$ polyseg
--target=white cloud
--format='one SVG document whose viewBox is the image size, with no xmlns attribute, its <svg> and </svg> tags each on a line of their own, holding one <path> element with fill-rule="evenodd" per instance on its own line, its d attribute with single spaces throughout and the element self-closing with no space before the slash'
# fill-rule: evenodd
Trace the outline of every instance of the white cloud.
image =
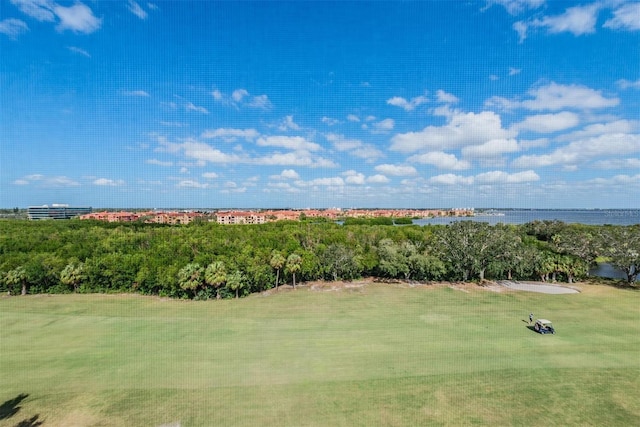
<svg viewBox="0 0 640 427">
<path fill-rule="evenodd" d="M 564 108 L 587 109 L 596 109 L 617 106 L 620 101 L 618 98 L 605 98 L 601 92 L 581 85 L 562 85 L 552 82 L 550 84 L 533 89 L 528 92 L 534 99 L 522 101 L 521 105 L 525 108 L 533 110 L 559 110 Z"/>
<path fill-rule="evenodd" d="M 412 176 L 417 175 L 416 169 L 412 166 L 407 166 L 387 164 L 377 165 L 374 169 L 377 170 L 376 171 L 386 175 L 397 176 Z"/>
<path fill-rule="evenodd" d="M 149 159 L 144 163 L 155 165 L 166 167 L 168 167 L 173 166 L 173 162 L 169 161 L 162 161 L 155 159 Z"/>
<path fill-rule="evenodd" d="M 145 21 L 148 15 L 147 13 L 139 4 L 132 0 L 129 0 L 128 5 L 128 9 L 135 15 L 139 18 Z"/>
<path fill-rule="evenodd" d="M 374 174 L 376 175 L 369 176 L 367 179 L 367 183 L 376 184 L 385 184 L 391 181 L 384 175 L 380 174 Z"/>
<path fill-rule="evenodd" d="M 525 171 L 511 174 L 501 171 L 493 171 L 479 174 L 475 176 L 475 183 L 480 184 L 514 184 L 539 181 L 540 179 L 539 175 L 532 170 Z"/>
<path fill-rule="evenodd" d="M 26 23 L 18 19 L 12 18 L 8 18 L 0 21 L 0 33 L 4 34 L 13 39 L 20 35 L 29 31 L 29 29 Z"/>
<path fill-rule="evenodd" d="M 449 104 L 456 103 L 460 100 L 457 97 L 452 94 L 446 92 L 442 90 L 437 90 L 436 95 L 437 101 L 441 103 L 445 103 Z"/>
<path fill-rule="evenodd" d="M 299 136 L 269 136 L 260 138 L 255 142 L 260 146 L 280 147 L 297 151 L 319 151 L 321 148 L 319 144 L 308 141 L 304 138 Z"/>
<path fill-rule="evenodd" d="M 282 153 L 275 153 L 251 160 L 251 162 L 256 164 L 274 166 L 293 166 L 319 168 L 332 168 L 337 166 L 333 161 L 317 156 L 311 156 L 310 153 L 303 151 L 296 151 L 298 152 Z"/>
<path fill-rule="evenodd" d="M 220 138 L 227 142 L 235 142 L 238 138 L 242 138 L 248 141 L 252 141 L 260 135 L 259 132 L 254 129 L 244 129 L 222 128 L 211 130 L 205 130 L 201 135 L 201 137 L 207 139 Z"/>
<path fill-rule="evenodd" d="M 340 123 L 340 121 L 336 119 L 324 116 L 323 116 L 321 120 L 321 121 L 329 126 L 333 126 Z"/>
<path fill-rule="evenodd" d="M 237 89 L 235 90 L 234 90 L 231 96 L 231 97 L 235 102 L 240 103 L 243 99 L 244 97 L 249 96 L 249 92 L 245 89 Z"/>
<path fill-rule="evenodd" d="M 278 175 L 271 176 L 272 179 L 299 179 L 300 177 L 298 173 L 295 170 L 291 169 L 285 169 Z"/>
<path fill-rule="evenodd" d="M 299 125 L 294 122 L 293 117 L 292 115 L 287 115 L 282 121 L 278 128 L 280 131 L 295 130 L 299 130 L 301 129 Z"/>
<path fill-rule="evenodd" d="M 203 172 L 201 176 L 206 179 L 215 179 L 219 177 L 219 176 L 217 173 L 213 172 L 205 172 L 204 174 Z"/>
<path fill-rule="evenodd" d="M 53 6 L 53 11 L 60 20 L 56 28 L 60 31 L 66 30 L 70 30 L 74 32 L 89 34 L 98 30 L 101 26 L 102 20 L 95 17 L 91 9 L 82 3 L 77 3 L 72 6 L 68 7 L 57 5 Z"/>
<path fill-rule="evenodd" d="M 614 29 L 634 31 L 640 30 L 640 3 L 629 3 L 623 5 L 613 12 L 614 17 L 606 21 L 602 27 Z"/>
<path fill-rule="evenodd" d="M 628 158 L 626 159 L 614 159 L 602 160 L 594 162 L 593 166 L 600 169 L 636 169 L 640 168 L 640 158 Z"/>
<path fill-rule="evenodd" d="M 635 81 L 630 81 L 625 79 L 621 79 L 617 81 L 616 82 L 617 86 L 621 88 L 622 89 L 627 89 L 631 88 L 636 89 L 640 89 L 640 79 L 639 79 Z"/>
<path fill-rule="evenodd" d="M 201 183 L 195 180 L 181 180 L 176 186 L 180 188 L 196 188 L 205 189 L 209 187 L 209 183 Z"/>
<path fill-rule="evenodd" d="M 515 15 L 530 9 L 536 9 L 540 7 L 544 4 L 546 0 L 487 0 L 487 8 L 494 4 L 502 6 L 506 9 L 509 14 Z"/>
<path fill-rule="evenodd" d="M 527 92 L 530 98 L 522 101 L 516 100 L 511 100 L 504 98 L 495 96 L 490 98 L 485 102 L 485 106 L 489 107 L 506 109 L 523 108 L 536 111 L 541 111 L 545 110 L 554 111 L 565 109 L 573 109 L 584 110 L 597 109 L 617 106 L 620 102 L 620 98 L 614 97 L 608 98 L 603 96 L 602 92 L 585 86 L 573 84 L 569 85 L 563 85 L 552 82 L 546 85 L 533 88 Z"/>
<path fill-rule="evenodd" d="M 594 33 L 597 20 L 598 13 L 601 8 L 601 4 L 597 3 L 577 6 L 567 8 L 563 14 L 552 16 L 546 16 L 525 22 L 521 21 L 515 23 L 513 27 L 519 35 L 521 43 L 527 37 L 527 33 L 530 28 L 540 28 L 545 29 L 550 34 L 556 34 L 565 32 L 569 32 L 576 36 Z"/>
<path fill-rule="evenodd" d="M 55 5 L 55 3 L 49 0 L 11 0 L 11 3 L 18 7 L 21 12 L 41 22 L 53 22 L 55 19 L 55 15 L 52 10 Z"/>
<path fill-rule="evenodd" d="M 99 186 L 121 186 L 125 184 L 126 183 L 122 180 L 115 180 L 104 178 L 98 178 L 93 181 L 93 184 Z"/>
<path fill-rule="evenodd" d="M 224 96 L 219 90 L 215 89 L 215 90 L 211 92 L 211 94 L 217 102 L 218 101 L 223 101 L 224 97 Z"/>
<path fill-rule="evenodd" d="M 418 132 L 411 132 L 395 135 L 391 140 L 391 150 L 403 152 L 413 152 L 423 150 L 444 150 L 456 148 L 466 145 L 480 144 L 495 139 L 507 139 L 514 133 L 502 128 L 500 116 L 490 111 L 484 111 L 480 113 L 465 113 L 454 111 L 448 118 L 448 123 L 443 126 L 429 126 Z"/>
<path fill-rule="evenodd" d="M 135 90 L 131 91 L 124 91 L 123 94 L 129 96 L 147 97 L 151 96 L 145 91 L 143 90 Z"/>
<path fill-rule="evenodd" d="M 472 176 L 468 177 L 461 176 L 453 174 L 443 174 L 441 175 L 434 176 L 429 179 L 429 182 L 433 184 L 450 185 L 469 185 L 473 184 L 474 179 Z"/>
<path fill-rule="evenodd" d="M 365 178 L 364 174 L 357 172 L 353 170 L 352 170 L 347 171 L 341 174 L 345 177 L 345 182 L 348 184 L 362 185 L 365 184 Z"/>
<path fill-rule="evenodd" d="M 351 122 L 360 122 L 360 118 L 356 115 L 352 114 L 348 114 L 350 115 L 347 115 L 347 120 Z"/>
<path fill-rule="evenodd" d="M 332 143 L 335 149 L 339 151 L 348 151 L 350 155 L 370 161 L 372 161 L 385 155 L 371 144 L 366 144 L 357 139 L 347 139 L 342 135 L 331 133 L 324 136 L 328 141 Z"/>
<path fill-rule="evenodd" d="M 13 181 L 13 185 L 29 185 L 33 184 L 39 187 L 44 188 L 50 188 L 73 187 L 80 186 L 80 183 L 72 179 L 65 176 L 47 176 L 40 174 L 31 174 L 19 179 Z"/>
<path fill-rule="evenodd" d="M 519 149 L 516 139 L 493 139 L 479 145 L 467 146 L 462 149 L 463 156 L 475 158 L 476 157 L 490 157 L 497 156 L 504 153 L 508 153 L 517 152 Z"/>
<path fill-rule="evenodd" d="M 239 163 L 242 159 L 236 155 L 229 155 L 204 143 L 199 142 L 192 139 L 190 139 L 180 145 L 179 143 L 177 149 L 183 151 L 186 157 L 212 163 Z"/>
<path fill-rule="evenodd" d="M 267 95 L 262 94 L 264 95 L 254 96 L 248 104 L 249 107 L 261 109 L 266 110 L 272 109 L 272 105 L 270 101 L 267 96 Z"/>
<path fill-rule="evenodd" d="M 373 133 L 386 133 L 390 131 L 394 128 L 395 124 L 394 120 L 390 118 L 387 118 L 375 123 L 373 123 Z"/>
<path fill-rule="evenodd" d="M 640 174 L 632 176 L 628 175 L 617 175 L 611 178 L 597 178 L 587 181 L 587 184 L 600 186 L 603 185 L 607 186 L 616 185 L 630 186 L 631 185 L 640 185 Z"/>
<path fill-rule="evenodd" d="M 72 52 L 75 53 L 79 54 L 88 58 L 91 58 L 91 55 L 85 50 L 78 47 L 72 46 L 68 46 L 67 49 Z"/>
<path fill-rule="evenodd" d="M 521 69 L 516 68 L 512 67 L 509 67 L 509 71 L 508 75 L 510 76 L 514 76 L 515 75 L 520 74 L 521 70 Z"/>
<path fill-rule="evenodd" d="M 577 114 L 570 112 L 562 112 L 554 114 L 540 114 L 526 117 L 523 121 L 514 124 L 510 127 L 518 132 L 525 131 L 531 131 L 537 133 L 551 133 L 563 130 L 577 126 L 580 120 Z"/>
<path fill-rule="evenodd" d="M 479 184 L 483 185 L 492 184 L 518 184 L 539 181 L 540 179 L 539 175 L 532 170 L 525 171 L 511 174 L 501 171 L 492 171 L 479 174 L 475 176 L 463 176 L 452 174 L 448 174 L 438 175 L 430 178 L 429 182 L 433 184 L 448 185 L 466 185 Z"/>
<path fill-rule="evenodd" d="M 435 152 L 430 152 L 423 154 L 411 156 L 406 160 L 413 162 L 433 165 L 440 169 L 457 170 L 465 170 L 471 168 L 471 165 L 469 161 L 457 159 L 455 155 L 446 153 L 441 151 L 437 151 Z"/>
<path fill-rule="evenodd" d="M 597 123 L 586 126 L 580 130 L 558 136 L 555 140 L 564 142 L 571 141 L 608 134 L 631 133 L 635 131 L 638 127 L 638 121 L 620 120 L 606 123 Z"/>
<path fill-rule="evenodd" d="M 199 112 L 203 114 L 209 114 L 209 112 L 206 108 L 201 106 L 197 106 L 190 102 L 185 105 L 185 109 L 188 111 L 192 111 Z"/>
<path fill-rule="evenodd" d="M 414 110 L 418 106 L 428 102 L 427 96 L 419 96 L 415 97 L 408 101 L 405 98 L 396 96 L 391 98 L 386 101 L 388 105 L 396 106 L 402 108 L 406 111 L 410 111 Z"/>
<path fill-rule="evenodd" d="M 340 177 L 327 177 L 323 178 L 317 178 L 309 181 L 305 181 L 299 180 L 295 182 L 295 185 L 299 187 L 325 186 L 330 187 L 341 187 L 345 185 L 344 180 Z"/>
<path fill-rule="evenodd" d="M 614 133 L 612 134 L 605 134 L 575 141 L 565 146 L 558 148 L 549 154 L 531 155 L 527 155 L 516 158 L 512 164 L 515 167 L 539 167 L 557 165 L 574 166 L 578 164 L 583 163 L 594 158 L 599 158 L 608 157 L 613 155 L 618 156 L 640 152 L 640 134 L 635 134 Z"/>
</svg>

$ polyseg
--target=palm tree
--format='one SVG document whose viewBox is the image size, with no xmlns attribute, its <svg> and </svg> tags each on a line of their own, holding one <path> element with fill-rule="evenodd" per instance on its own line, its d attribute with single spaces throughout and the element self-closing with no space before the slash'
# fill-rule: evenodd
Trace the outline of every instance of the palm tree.
<svg viewBox="0 0 640 427">
<path fill-rule="evenodd" d="M 220 299 L 220 295 L 219 290 L 221 286 L 225 283 L 227 279 L 227 275 L 224 263 L 221 261 L 215 261 L 208 265 L 205 271 L 205 277 L 204 277 L 206 285 L 213 286 L 216 290 L 216 299 Z"/>
<path fill-rule="evenodd" d="M 239 270 L 235 270 L 235 271 L 227 276 L 226 287 L 235 292 L 235 299 L 239 298 L 239 290 L 244 287 L 245 283 L 244 282 L 244 278 L 242 274 Z"/>
<path fill-rule="evenodd" d="M 289 255 L 286 261 L 286 269 L 292 274 L 293 278 L 293 287 L 295 290 L 296 282 L 296 273 L 300 271 L 302 262 L 302 258 L 297 254 L 294 253 Z"/>
<path fill-rule="evenodd" d="M 5 277 L 5 281 L 9 286 L 16 285 L 21 285 L 21 295 L 26 295 L 27 291 L 27 275 L 26 271 L 24 267 L 20 266 L 7 272 Z"/>
<path fill-rule="evenodd" d="M 203 281 L 203 268 L 197 263 L 189 263 L 178 272 L 178 282 L 181 288 L 187 290 L 191 290 L 195 298 L 198 288 L 202 285 Z"/>
<path fill-rule="evenodd" d="M 275 287 L 277 291 L 278 289 L 279 279 L 279 275 L 281 270 L 285 264 L 286 260 L 282 254 L 276 250 L 274 250 L 270 260 L 270 264 L 272 268 L 276 269 L 276 278 Z"/>
<path fill-rule="evenodd" d="M 78 292 L 78 287 L 84 279 L 84 263 L 73 264 L 75 263 L 69 263 L 62 271 L 60 277 L 60 281 L 64 284 L 73 286 L 74 292 Z"/>
</svg>

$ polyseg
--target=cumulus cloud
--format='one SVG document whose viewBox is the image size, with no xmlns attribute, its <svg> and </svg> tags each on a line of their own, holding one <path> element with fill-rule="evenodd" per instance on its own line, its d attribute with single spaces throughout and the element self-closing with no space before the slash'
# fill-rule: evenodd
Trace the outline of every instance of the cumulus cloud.
<svg viewBox="0 0 640 427">
<path fill-rule="evenodd" d="M 506 109 L 521 108 L 537 111 L 556 111 L 566 109 L 574 109 L 583 110 L 598 109 L 617 106 L 620 102 L 620 99 L 616 97 L 607 97 L 603 96 L 602 92 L 585 86 L 573 84 L 569 85 L 563 85 L 552 82 L 546 85 L 533 88 L 528 91 L 529 98 L 522 101 L 516 100 L 512 100 L 495 96 L 490 98 L 485 102 L 485 106 L 502 108 Z"/>
<path fill-rule="evenodd" d="M 197 188 L 204 189 L 208 188 L 210 184 L 208 183 L 201 183 L 195 180 L 180 180 L 176 185 L 176 187 L 181 188 Z"/>
<path fill-rule="evenodd" d="M 531 155 L 527 155 L 516 158 L 512 164 L 515 167 L 523 168 L 528 167 L 542 167 L 556 165 L 560 165 L 572 167 L 595 158 L 601 159 L 612 155 L 619 156 L 640 152 L 640 135 L 634 134 L 614 133 L 616 134 L 606 134 L 579 140 L 572 142 L 566 146 L 560 147 L 548 154 Z"/>
<path fill-rule="evenodd" d="M 487 7 L 494 5 L 499 5 L 505 8 L 509 14 L 514 15 L 521 13 L 530 9 L 536 9 L 540 7 L 544 4 L 546 0 L 487 0 Z"/>
<path fill-rule="evenodd" d="M 410 111 L 414 110 L 418 106 L 428 102 L 427 96 L 419 96 L 412 98 L 408 100 L 402 97 L 396 96 L 387 100 L 388 105 L 396 106 L 402 108 L 406 111 Z"/>
<path fill-rule="evenodd" d="M 617 30 L 623 30 L 636 31 L 640 30 L 640 3 L 628 3 L 623 5 L 613 12 L 613 18 L 606 21 L 603 25 L 603 27 Z"/>
<path fill-rule="evenodd" d="M 374 174 L 376 175 L 369 176 L 367 179 L 367 183 L 376 184 L 385 184 L 391 181 L 383 174 Z"/>
<path fill-rule="evenodd" d="M 480 144 L 495 139 L 507 139 L 514 133 L 503 128 L 500 116 L 490 111 L 464 113 L 455 111 L 449 115 L 447 124 L 443 126 L 428 126 L 421 131 L 394 135 L 391 140 L 391 150 L 409 153 L 424 150 L 430 151 L 435 150 L 446 150 L 468 145 Z"/>
<path fill-rule="evenodd" d="M 225 105 L 229 105 L 239 109 L 239 108 L 244 107 L 266 110 L 270 110 L 273 106 L 267 95 L 263 94 L 263 95 L 252 96 L 247 89 L 239 88 L 233 91 L 229 97 L 220 91 L 221 90 L 216 89 L 211 92 L 212 97 L 217 101 Z"/>
<path fill-rule="evenodd" d="M 381 164 L 383 165 L 378 165 L 374 168 L 376 171 L 386 175 L 397 176 L 413 176 L 418 174 L 416 170 L 413 166 L 409 166 L 386 164 Z"/>
<path fill-rule="evenodd" d="M 329 126 L 333 126 L 340 123 L 340 121 L 336 119 L 324 116 L 323 116 L 321 120 L 321 121 Z"/>
<path fill-rule="evenodd" d="M 635 132 L 638 128 L 638 123 L 639 122 L 621 119 L 610 122 L 590 124 L 579 130 L 561 135 L 554 139 L 561 142 L 573 141 L 591 137 L 609 134 L 618 134 L 620 133 L 625 134 Z"/>
<path fill-rule="evenodd" d="M 357 172 L 353 170 L 349 170 L 342 173 L 342 174 L 345 178 L 345 182 L 348 184 L 362 185 L 365 184 L 366 180 L 365 175 L 361 173 Z"/>
<path fill-rule="evenodd" d="M 394 120 L 390 118 L 387 118 L 382 120 L 378 122 L 373 123 L 373 128 L 372 132 L 375 133 L 386 133 L 390 131 L 394 128 L 395 124 Z"/>
<path fill-rule="evenodd" d="M 298 124 L 294 122 L 293 117 L 292 115 L 287 115 L 281 122 L 279 126 L 278 125 L 278 130 L 282 131 L 295 130 L 299 130 L 301 129 L 299 125 Z"/>
<path fill-rule="evenodd" d="M 8 18 L 0 21 L 0 33 L 4 34 L 12 39 L 16 39 L 20 35 L 29 31 L 29 29 L 26 23 L 18 19 L 12 18 Z"/>
<path fill-rule="evenodd" d="M 116 180 L 104 178 L 98 178 L 93 181 L 93 184 L 99 186 L 121 186 L 126 184 L 123 180 Z"/>
<path fill-rule="evenodd" d="M 617 81 L 616 82 L 617 86 L 624 90 L 625 89 L 633 88 L 634 89 L 640 89 L 640 79 L 639 79 L 635 81 L 630 81 L 625 79 L 621 79 Z"/>
<path fill-rule="evenodd" d="M 321 149 L 320 145 L 316 143 L 308 141 L 304 138 L 299 136 L 269 136 L 260 138 L 255 142 L 260 146 L 280 147 L 297 151 L 309 151 L 313 152 Z"/>
<path fill-rule="evenodd" d="M 527 33 L 530 28 L 539 28 L 544 29 L 550 34 L 554 34 L 568 32 L 576 36 L 594 33 L 598 14 L 602 6 L 598 3 L 592 3 L 592 4 L 576 6 L 567 8 L 563 14 L 552 16 L 545 16 L 528 21 L 518 21 L 513 28 L 518 32 L 521 43 L 527 37 Z"/>
<path fill-rule="evenodd" d="M 457 97 L 452 94 L 446 92 L 442 90 L 437 90 L 436 95 L 437 102 L 450 104 L 454 103 L 456 103 L 460 100 Z"/>
<path fill-rule="evenodd" d="M 94 32 L 101 27 L 102 20 L 95 17 L 91 9 L 82 3 L 77 3 L 69 7 L 64 7 L 59 5 L 53 6 L 53 11 L 60 20 L 56 28 L 59 31 L 70 30 L 74 32 L 89 34 Z"/>
<path fill-rule="evenodd" d="M 298 173 L 294 170 L 292 169 L 285 169 L 278 175 L 273 175 L 269 178 L 279 180 L 284 180 L 299 179 L 300 177 Z"/>
<path fill-rule="evenodd" d="M 464 185 L 481 184 L 485 185 L 490 184 L 518 184 L 539 181 L 541 177 L 532 170 L 525 171 L 511 174 L 503 171 L 492 171 L 483 173 L 473 176 L 463 176 L 452 174 L 448 174 L 438 175 L 430 178 L 429 182 L 433 184 L 448 185 Z"/>
<path fill-rule="evenodd" d="M 348 114 L 346 118 L 347 118 L 348 121 L 353 122 L 360 122 L 360 118 L 356 115 L 352 114 Z"/>
<path fill-rule="evenodd" d="M 521 70 L 521 69 L 516 68 L 512 67 L 509 67 L 509 71 L 508 75 L 510 76 L 514 76 L 515 75 L 520 74 Z"/>
<path fill-rule="evenodd" d="M 470 168 L 471 166 L 469 161 L 457 159 L 454 154 L 450 154 L 440 151 L 436 151 L 412 156 L 407 159 L 410 162 L 433 165 L 440 169 L 457 170 L 465 170 Z"/>
<path fill-rule="evenodd" d="M 204 174 L 203 172 L 201 176 L 206 179 L 215 179 L 219 177 L 219 176 L 217 173 L 213 172 L 205 172 Z"/>
<path fill-rule="evenodd" d="M 123 94 L 129 96 L 147 97 L 151 96 L 145 91 L 143 90 L 135 90 L 131 91 L 124 91 Z"/>
<path fill-rule="evenodd" d="M 593 167 L 601 169 L 640 169 L 640 158 L 628 158 L 624 159 L 614 159 L 602 160 L 594 162 Z"/>
<path fill-rule="evenodd" d="M 519 148 L 516 139 L 493 139 L 482 144 L 463 147 L 462 152 L 463 156 L 472 158 L 479 157 L 494 157 L 506 153 L 518 152 Z"/>
<path fill-rule="evenodd" d="M 525 131 L 531 131 L 537 133 L 551 133 L 556 132 L 577 126 L 580 120 L 577 114 L 570 112 L 562 112 L 555 114 L 540 114 L 526 117 L 523 121 L 514 124 L 510 127 L 518 132 Z"/>
<path fill-rule="evenodd" d="M 385 155 L 383 153 L 372 145 L 364 143 L 357 139 L 350 139 L 346 138 L 342 135 L 331 133 L 324 136 L 328 141 L 332 143 L 335 149 L 339 151 L 346 151 L 355 157 L 361 158 L 369 161 L 373 161 Z"/>
<path fill-rule="evenodd" d="M 226 142 L 235 142 L 238 138 L 242 138 L 248 142 L 252 141 L 260 135 L 258 131 L 254 129 L 245 129 L 223 128 L 219 128 L 217 129 L 209 130 L 205 130 L 201 135 L 202 138 L 209 139 L 219 138 L 224 140 Z"/>
</svg>

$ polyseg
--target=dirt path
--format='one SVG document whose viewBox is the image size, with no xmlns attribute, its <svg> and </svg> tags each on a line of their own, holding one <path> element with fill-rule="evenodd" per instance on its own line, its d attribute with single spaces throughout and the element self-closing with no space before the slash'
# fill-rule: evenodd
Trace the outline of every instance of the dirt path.
<svg viewBox="0 0 640 427">
<path fill-rule="evenodd" d="M 510 289 L 523 291 L 534 292 L 549 294 L 567 294 L 580 293 L 576 289 L 564 286 L 549 284 L 545 284 L 538 282 L 527 282 L 509 281 L 504 280 L 496 282 L 502 286 Z"/>
</svg>

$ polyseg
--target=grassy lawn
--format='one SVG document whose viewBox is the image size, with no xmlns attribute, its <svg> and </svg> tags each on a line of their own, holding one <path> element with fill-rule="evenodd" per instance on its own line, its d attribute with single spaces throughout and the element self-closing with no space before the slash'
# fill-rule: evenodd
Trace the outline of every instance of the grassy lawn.
<svg viewBox="0 0 640 427">
<path fill-rule="evenodd" d="M 45 426 L 173 426 L 247 425 L 253 426 L 490 425 L 640 425 L 640 292 L 601 286 L 583 286 L 582 294 L 548 295 L 512 291 L 498 293 L 468 286 L 464 291 L 442 286 L 404 288 L 394 285 L 377 284 L 359 288 L 315 292 L 307 288 L 266 296 L 256 295 L 240 300 L 192 302 L 129 295 L 76 295 L 5 297 L 0 300 L 0 425 L 14 426 L 24 420 Z M 530 330 L 524 320 L 530 313 L 553 320 L 558 334 L 541 336 Z"/>
</svg>

